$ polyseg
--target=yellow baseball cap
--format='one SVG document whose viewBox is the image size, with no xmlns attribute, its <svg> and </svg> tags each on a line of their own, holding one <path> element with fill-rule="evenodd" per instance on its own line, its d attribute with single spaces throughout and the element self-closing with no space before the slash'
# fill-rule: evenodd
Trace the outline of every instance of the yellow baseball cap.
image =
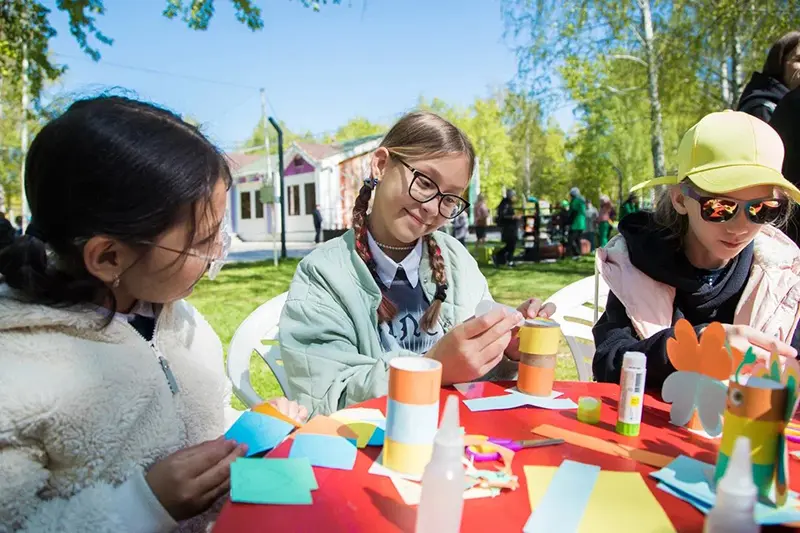
<svg viewBox="0 0 800 533">
<path fill-rule="evenodd" d="M 775 130 L 763 121 L 746 113 L 728 110 L 707 115 L 685 133 L 678 148 L 678 175 L 653 179 L 634 186 L 630 192 L 658 185 L 675 185 L 687 178 L 704 191 L 715 194 L 723 194 L 753 186 L 772 185 L 782 188 L 795 202 L 800 202 L 800 190 L 783 176 L 781 171 L 784 157 L 784 148 L 782 140 Z"/>
</svg>

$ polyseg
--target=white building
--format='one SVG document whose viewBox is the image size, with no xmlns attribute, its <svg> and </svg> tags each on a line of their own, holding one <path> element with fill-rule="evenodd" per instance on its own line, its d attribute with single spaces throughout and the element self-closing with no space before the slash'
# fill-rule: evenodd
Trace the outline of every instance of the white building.
<svg viewBox="0 0 800 533">
<path fill-rule="evenodd" d="M 286 240 L 290 242 L 312 242 L 314 238 L 313 209 L 319 204 L 323 220 L 323 230 L 344 230 L 350 227 L 353 204 L 364 179 L 368 176 L 372 152 L 379 146 L 382 135 L 376 135 L 342 143 L 323 144 L 294 142 L 284 154 L 284 169 L 285 183 L 283 192 L 286 226 Z M 233 230 L 242 241 L 262 241 L 271 240 L 273 206 L 261 204 L 259 192 L 264 183 L 270 183 L 269 179 L 265 180 L 266 162 L 264 156 L 251 156 L 243 154 L 230 154 L 233 170 L 233 184 L 230 191 L 229 208 Z M 279 183 L 277 153 L 271 157 L 272 172 L 270 178 Z M 275 211 L 276 231 L 280 232 L 280 213 Z"/>
</svg>

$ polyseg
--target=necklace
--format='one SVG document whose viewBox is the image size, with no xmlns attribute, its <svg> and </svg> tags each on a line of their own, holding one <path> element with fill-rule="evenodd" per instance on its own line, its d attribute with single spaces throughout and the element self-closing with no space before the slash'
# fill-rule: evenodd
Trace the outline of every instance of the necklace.
<svg viewBox="0 0 800 533">
<path fill-rule="evenodd" d="M 375 243 L 382 249 L 393 251 L 410 251 L 414 249 L 417 245 L 416 243 L 410 246 L 406 246 L 400 247 L 387 245 L 375 240 Z"/>
</svg>

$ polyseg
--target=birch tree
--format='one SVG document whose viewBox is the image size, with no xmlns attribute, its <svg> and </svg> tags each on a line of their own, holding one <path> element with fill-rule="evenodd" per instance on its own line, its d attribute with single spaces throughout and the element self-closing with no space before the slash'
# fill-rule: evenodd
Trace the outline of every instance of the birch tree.
<svg viewBox="0 0 800 533">
<path fill-rule="evenodd" d="M 646 77 L 646 95 L 649 105 L 651 155 L 654 175 L 659 176 L 666 174 L 662 107 L 659 82 L 660 59 L 658 49 L 662 29 L 671 13 L 671 4 L 657 0 L 504 0 L 502 6 L 506 29 L 506 37 L 516 49 L 518 61 L 518 81 L 528 86 L 536 94 L 552 94 L 553 88 L 564 90 L 556 74 L 569 58 L 584 58 L 591 61 L 603 59 L 630 63 L 643 71 Z M 608 94 L 635 91 L 636 87 L 609 87 L 604 88 Z"/>
</svg>

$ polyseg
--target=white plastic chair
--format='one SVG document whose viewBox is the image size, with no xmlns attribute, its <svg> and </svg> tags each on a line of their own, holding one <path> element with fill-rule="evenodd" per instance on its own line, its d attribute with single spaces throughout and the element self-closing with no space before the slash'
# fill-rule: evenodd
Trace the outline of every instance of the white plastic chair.
<svg viewBox="0 0 800 533">
<path fill-rule="evenodd" d="M 547 301 L 555 304 L 557 309 L 556 314 L 552 318 L 560 323 L 562 332 L 570 349 L 575 363 L 580 381 L 592 381 L 592 365 L 595 349 L 592 327 L 598 320 L 607 300 L 609 289 L 600 275 L 596 271 L 595 275 L 582 279 L 563 288 L 551 296 Z"/>
<path fill-rule="evenodd" d="M 256 351 L 274 374 L 285 396 L 292 399 L 287 377 L 282 364 L 280 350 L 277 340 L 279 318 L 287 298 L 286 291 L 261 305 L 246 318 L 236 330 L 229 347 L 226 368 L 234 393 L 246 406 L 251 407 L 265 401 L 253 388 L 250 381 L 250 360 L 254 350 Z"/>
</svg>

